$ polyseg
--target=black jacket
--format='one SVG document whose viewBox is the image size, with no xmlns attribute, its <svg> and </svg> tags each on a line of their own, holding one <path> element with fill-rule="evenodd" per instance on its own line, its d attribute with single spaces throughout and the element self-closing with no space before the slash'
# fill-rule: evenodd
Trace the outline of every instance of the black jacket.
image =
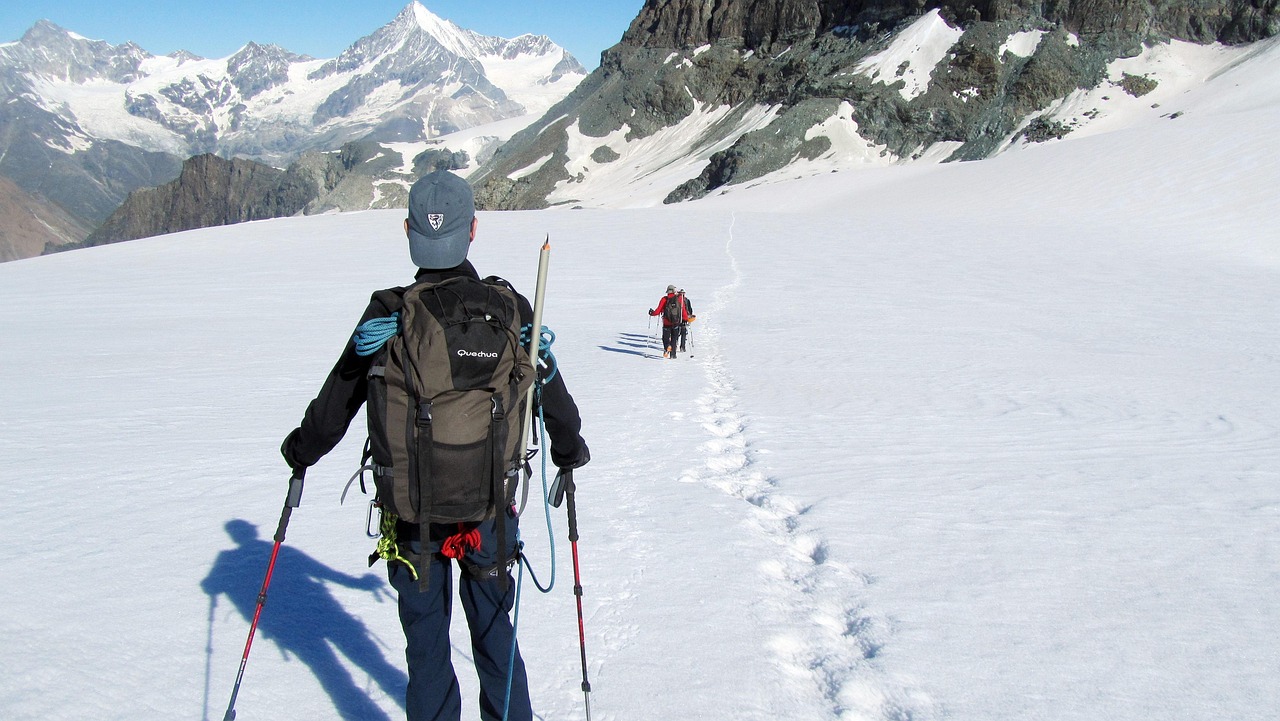
<svg viewBox="0 0 1280 721">
<path fill-rule="evenodd" d="M 340 442 L 354 417 L 367 400 L 369 370 L 374 356 L 357 356 L 353 339 L 349 340 L 316 398 L 309 405 L 299 426 L 288 435 L 280 450 L 292 469 L 301 469 L 313 465 Z M 551 444 L 551 458 L 556 467 L 575 468 L 585 464 L 590 458 L 588 449 L 580 434 L 581 421 L 578 409 L 565 384 L 562 369 L 542 388 L 541 403 Z M 404 287 L 375 292 L 356 327 L 373 318 L 389 317 L 396 308 Z M 480 277 L 468 260 L 456 268 L 438 271 L 419 269 L 414 282 L 437 282 L 457 276 Z M 531 324 L 533 313 L 528 300 L 519 295 L 521 324 Z"/>
</svg>

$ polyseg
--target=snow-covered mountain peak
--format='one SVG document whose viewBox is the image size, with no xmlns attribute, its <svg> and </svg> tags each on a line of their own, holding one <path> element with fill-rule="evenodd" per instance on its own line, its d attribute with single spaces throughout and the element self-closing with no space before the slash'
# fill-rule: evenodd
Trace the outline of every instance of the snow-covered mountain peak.
<svg viewBox="0 0 1280 721">
<path fill-rule="evenodd" d="M 290 69 L 294 64 L 308 61 L 312 58 L 295 54 L 275 45 L 261 45 L 255 42 L 250 42 L 229 58 L 226 63 L 227 72 L 232 82 L 240 92 L 243 98 L 249 99 L 272 87 L 288 82 Z"/>
<path fill-rule="evenodd" d="M 479 54 L 480 48 L 477 42 L 481 36 L 458 26 L 453 22 L 436 15 L 419 2 L 415 0 L 401 13 L 410 17 L 417 28 L 429 35 L 452 53 L 465 57 L 473 57 Z"/>
<path fill-rule="evenodd" d="M 514 40 L 477 34 L 438 16 L 416 1 L 410 3 L 390 22 L 354 42 L 334 59 L 314 59 L 274 45 L 250 42 L 227 58 L 203 60 L 187 52 L 155 57 L 133 43 L 117 45 L 81 37 L 45 20 L 34 25 L 20 41 L 0 46 L 0 97 L 29 96 L 37 112 L 55 115 L 81 141 L 59 143 L 57 147 L 76 148 L 93 139 L 109 139 L 182 157 L 208 152 L 285 163 L 307 150 L 335 148 L 350 140 L 419 141 L 511 117 L 540 114 L 568 93 L 587 73 L 574 59 L 544 36 L 523 35 Z"/>
<path fill-rule="evenodd" d="M 312 74 L 313 79 L 361 69 L 365 72 L 395 72 L 406 83 L 422 74 L 424 68 L 444 59 L 450 62 L 460 59 L 474 63 L 482 53 L 485 38 L 458 26 L 433 14 L 419 3 L 414 2 L 404 8 L 391 22 L 352 44 L 337 57 Z"/>
<path fill-rule="evenodd" d="M 12 67 L 30 75 L 80 83 L 92 80 L 106 80 L 114 82 L 128 82 L 139 77 L 140 64 L 153 56 L 131 41 L 115 46 L 103 40 L 93 40 L 67 30 L 47 20 L 39 20 L 18 41 L 0 46 L 0 65 Z"/>
</svg>

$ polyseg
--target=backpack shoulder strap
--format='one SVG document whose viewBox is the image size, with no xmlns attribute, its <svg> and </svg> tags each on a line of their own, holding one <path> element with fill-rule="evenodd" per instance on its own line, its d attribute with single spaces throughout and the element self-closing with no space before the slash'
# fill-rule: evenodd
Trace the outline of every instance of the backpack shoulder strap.
<svg viewBox="0 0 1280 721">
<path fill-rule="evenodd" d="M 371 295 L 370 304 L 376 304 L 382 306 L 386 311 L 387 316 L 399 310 L 403 305 L 403 298 L 407 289 L 404 287 L 396 287 L 376 291 Z"/>
<path fill-rule="evenodd" d="M 508 281 L 496 275 L 492 275 L 484 278 L 481 280 L 484 282 L 491 285 L 497 285 L 507 289 L 514 293 L 518 293 L 512 284 Z"/>
</svg>

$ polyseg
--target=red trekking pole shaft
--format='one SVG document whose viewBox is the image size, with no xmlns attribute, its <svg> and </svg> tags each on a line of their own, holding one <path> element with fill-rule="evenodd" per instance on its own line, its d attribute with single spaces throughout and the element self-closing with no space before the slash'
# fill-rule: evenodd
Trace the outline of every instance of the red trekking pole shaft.
<svg viewBox="0 0 1280 721">
<path fill-rule="evenodd" d="M 573 482 L 571 469 L 565 469 L 560 473 L 563 477 L 563 490 L 567 499 L 569 538 L 571 543 L 574 577 L 574 592 L 576 599 L 582 673 L 582 685 L 587 721 L 591 720 L 590 703 L 590 683 L 588 677 L 582 602 L 583 592 L 580 575 L 580 568 L 577 542 L 579 538 L 577 524 L 575 496 L 575 487 Z"/>
<path fill-rule="evenodd" d="M 235 704 L 242 681 L 251 647 L 260 618 L 267 599 L 267 590 L 270 584 L 279 551 L 284 540 L 288 523 L 293 509 L 299 506 L 303 488 L 304 470 L 298 470 L 290 480 L 288 493 L 274 538 L 274 544 L 271 556 L 257 600 L 255 611 L 244 649 L 236 680 L 223 721 L 232 721 L 236 718 Z"/>
</svg>

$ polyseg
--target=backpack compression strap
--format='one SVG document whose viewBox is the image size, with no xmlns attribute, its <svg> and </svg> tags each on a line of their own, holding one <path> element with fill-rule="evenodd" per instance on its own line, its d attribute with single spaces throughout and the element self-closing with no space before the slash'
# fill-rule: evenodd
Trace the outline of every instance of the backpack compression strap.
<svg viewBox="0 0 1280 721">
<path fill-rule="evenodd" d="M 508 504 L 506 486 L 506 465 L 504 461 L 504 443 L 499 442 L 499 436 L 506 436 L 502 432 L 505 427 L 505 413 L 500 394 L 495 393 L 492 397 L 491 423 L 488 436 L 488 444 L 490 451 L 490 462 L 492 466 L 492 489 L 495 512 L 495 533 L 497 541 L 498 565 L 504 570 L 508 559 L 506 545 L 506 520 Z M 508 575 L 504 571 L 500 575 L 500 590 L 505 594 L 508 588 Z"/>
<path fill-rule="evenodd" d="M 420 592 L 428 591 L 430 555 L 426 551 L 430 535 L 429 529 L 432 502 L 431 493 L 431 484 L 421 482 L 432 477 L 431 452 L 416 453 L 417 463 L 410 467 L 410 488 L 418 487 L 420 495 L 418 511 L 419 519 L 419 536 L 423 551 L 416 560 Z M 432 405 L 430 400 L 418 402 L 416 415 L 414 422 L 407 424 L 407 448 L 431 449 L 433 442 L 432 419 Z"/>
</svg>

